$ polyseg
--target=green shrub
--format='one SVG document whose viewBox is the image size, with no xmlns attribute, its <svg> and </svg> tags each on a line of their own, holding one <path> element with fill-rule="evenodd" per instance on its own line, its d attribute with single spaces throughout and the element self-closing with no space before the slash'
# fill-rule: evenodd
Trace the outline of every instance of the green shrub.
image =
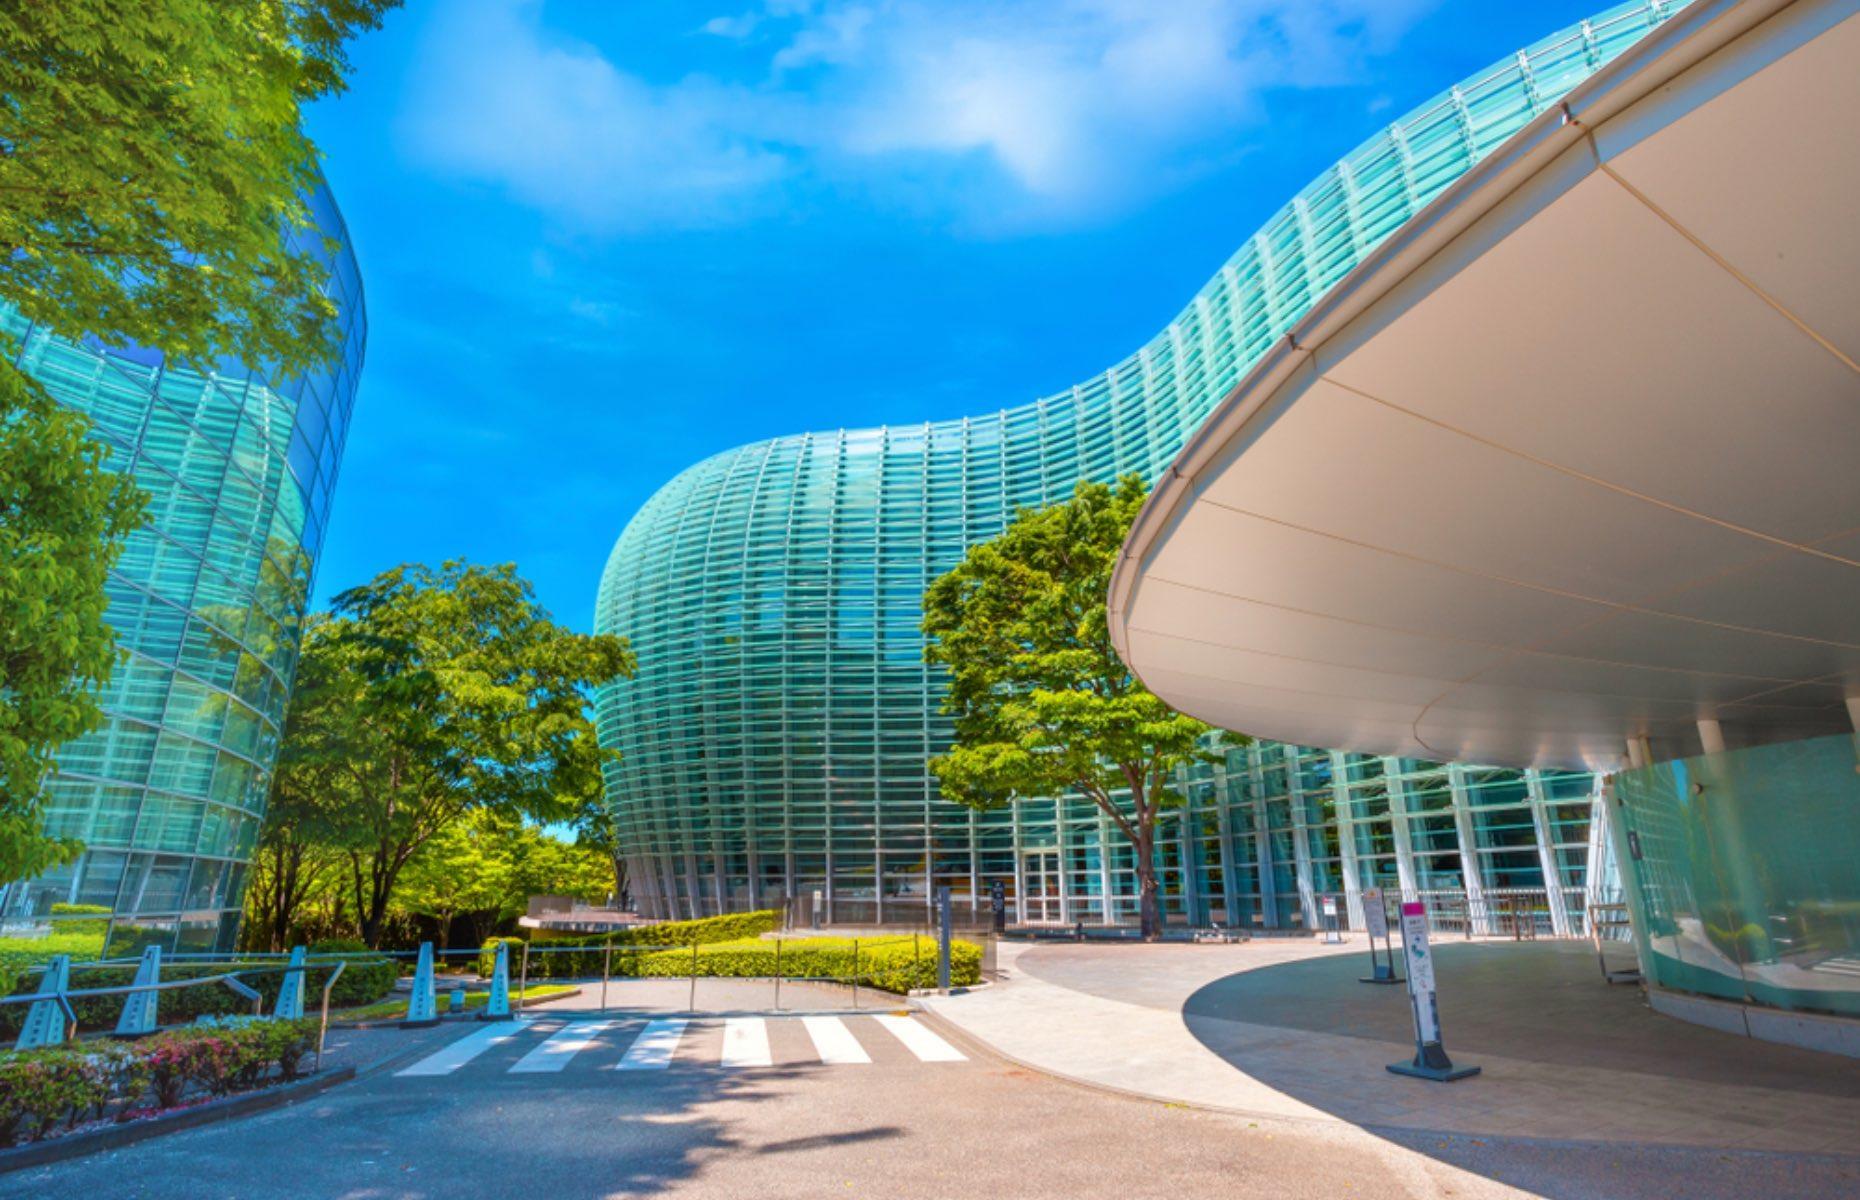
<svg viewBox="0 0 1860 1200">
<path fill-rule="evenodd" d="M 535 949 L 546 949 L 549 953 L 531 955 L 528 974 L 533 978 L 580 978 L 600 975 L 606 946 L 615 947 L 615 970 L 618 974 L 620 959 L 633 956 L 617 952 L 645 947 L 667 947 L 717 943 L 752 938 L 778 927 L 780 911 L 772 909 L 640 926 L 601 935 L 564 937 L 544 936 L 536 938 Z M 487 978 L 492 972 L 497 944 L 510 943 L 512 977 L 518 972 L 524 939 L 516 937 L 493 938 L 484 942 L 479 959 L 479 973 Z M 569 947 L 586 948 L 584 953 L 564 953 Z"/>
<path fill-rule="evenodd" d="M 56 902 L 50 906 L 50 913 L 53 917 L 66 916 L 108 916 L 113 910 L 108 906 L 103 905 Z"/>
<path fill-rule="evenodd" d="M 191 1087 L 215 1096 L 256 1086 L 267 1079 L 275 1066 L 281 1079 L 295 1078 L 305 1054 L 314 1046 L 318 1026 L 314 1020 L 280 1021 L 233 1017 L 196 1027 L 169 1030 L 134 1043 L 104 1043 L 0 1053 L 0 1146 L 41 1139 L 59 1128 L 104 1115 L 113 1105 L 120 1121 L 146 1105 L 167 1109 L 185 1100 Z"/>
<path fill-rule="evenodd" d="M 347 957 L 346 967 L 331 992 L 331 1007 L 350 1007 L 373 1003 L 388 995 L 400 975 L 400 967 L 394 959 Z M 321 954 L 364 955 L 370 953 L 365 943 L 357 939 L 335 938 L 314 942 L 308 948 L 312 959 Z M 306 1006 L 320 1001 L 320 989 L 327 976 L 316 972 L 320 969 L 314 966 L 305 971 Z"/>
<path fill-rule="evenodd" d="M 778 961 L 776 939 L 744 938 L 698 945 L 695 958 L 695 972 L 702 977 L 831 979 L 899 993 L 937 986 L 936 944 L 933 938 L 908 936 L 861 939 L 819 937 L 780 939 Z M 685 977 L 694 970 L 693 949 L 689 945 L 660 948 L 640 947 L 616 948 L 611 961 L 612 977 Z M 586 978 L 601 975 L 603 952 L 599 946 L 570 953 L 531 954 L 528 972 L 530 978 Z M 952 944 L 952 984 L 969 985 L 980 982 L 981 947 L 959 940 Z M 495 953 L 495 939 L 487 944 L 486 958 Z M 482 969 L 489 974 L 488 960 Z"/>
</svg>

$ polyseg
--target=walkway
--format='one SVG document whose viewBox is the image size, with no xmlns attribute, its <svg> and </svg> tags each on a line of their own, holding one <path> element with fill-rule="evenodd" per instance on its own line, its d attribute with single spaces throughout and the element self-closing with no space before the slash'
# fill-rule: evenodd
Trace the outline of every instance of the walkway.
<svg viewBox="0 0 1860 1200">
<path fill-rule="evenodd" d="M 1752 1042 L 1664 1018 L 1642 1005 L 1636 989 L 1602 984 L 1587 945 L 1567 942 L 1442 944 L 1437 951 L 1442 1023 L 1454 1061 L 1484 1067 L 1480 1077 L 1446 1086 L 1390 1075 L 1384 1066 L 1413 1054 L 1405 988 L 1358 984 L 1367 963 L 1362 947 L 1264 940 L 1237 946 L 1003 946 L 1006 981 L 997 987 L 926 1002 L 934 1013 L 1012 1058 L 1061 1076 L 1144 1096 L 1278 1118 L 1359 1125 L 1411 1145 L 1440 1134 L 1860 1156 L 1860 1068 L 1849 1060 Z"/>
</svg>

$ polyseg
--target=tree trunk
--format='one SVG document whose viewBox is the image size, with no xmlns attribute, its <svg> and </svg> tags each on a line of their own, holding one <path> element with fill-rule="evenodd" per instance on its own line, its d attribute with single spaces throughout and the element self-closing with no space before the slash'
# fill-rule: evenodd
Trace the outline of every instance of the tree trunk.
<svg viewBox="0 0 1860 1200">
<path fill-rule="evenodd" d="M 1163 928 L 1154 858 L 1154 819 L 1149 813 L 1140 814 L 1137 822 L 1138 838 L 1136 846 L 1136 871 L 1140 895 L 1140 933 L 1145 942 L 1160 940 Z"/>
</svg>

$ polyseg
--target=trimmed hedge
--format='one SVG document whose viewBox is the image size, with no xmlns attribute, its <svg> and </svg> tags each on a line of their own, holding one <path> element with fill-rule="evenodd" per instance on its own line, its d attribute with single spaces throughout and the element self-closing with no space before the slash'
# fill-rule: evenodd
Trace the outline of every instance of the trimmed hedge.
<svg viewBox="0 0 1860 1200">
<path fill-rule="evenodd" d="M 937 986 L 936 944 L 933 938 L 905 936 L 867 939 L 812 937 L 781 939 L 746 938 L 698 945 L 695 964 L 699 977 L 830 979 L 900 993 Z M 614 978 L 684 978 L 693 972 L 693 949 L 689 946 L 633 950 L 613 955 L 611 973 Z M 602 973 L 602 951 L 597 948 L 589 952 L 533 954 L 529 963 L 529 978 L 588 978 Z M 952 944 L 952 985 L 972 985 L 980 981 L 981 947 L 958 940 Z"/>
<path fill-rule="evenodd" d="M 633 946 L 684 946 L 742 939 L 773 931 L 779 926 L 781 914 L 778 909 L 767 909 L 689 920 L 664 922 L 626 928 L 610 934 L 557 936 L 540 930 L 537 943 L 562 944 Z"/>
<path fill-rule="evenodd" d="M 252 1003 L 221 983 L 160 991 L 157 1007 L 158 1021 L 163 1025 L 185 1023 L 201 1017 L 247 1015 Z M 398 976 L 398 968 L 391 959 L 351 959 L 331 992 L 331 1008 L 372 1004 L 389 994 Z M 81 1031 L 114 1029 L 128 994 L 73 999 L 72 1006 Z M 74 989 L 127 986 L 134 981 L 136 966 L 86 967 L 74 964 L 69 985 Z M 163 963 L 161 977 L 165 981 L 199 978 L 226 973 L 239 967 L 274 968 L 284 965 L 279 960 L 265 962 L 216 964 Z M 306 1009 L 320 1004 L 320 991 L 334 965 L 312 961 L 304 970 Z M 273 1008 L 285 977 L 280 973 L 268 973 L 243 980 L 261 994 L 264 1012 Z M 30 1005 L 11 1004 L 0 1007 L 0 1039 L 16 1039 Z M 312 953 L 366 951 L 360 942 L 317 942 Z M 10 994 L 37 992 L 39 977 L 34 975 L 17 980 Z"/>
<path fill-rule="evenodd" d="M 769 909 L 691 920 L 644 925 L 601 935 L 561 937 L 545 936 L 533 940 L 536 947 L 547 947 L 552 953 L 533 956 L 530 965 L 531 977 L 586 977 L 600 974 L 605 947 L 626 948 L 684 946 L 740 940 L 776 930 L 780 920 L 780 910 Z M 518 937 L 494 937 L 484 941 L 478 962 L 479 975 L 489 977 L 493 970 L 496 948 L 500 943 L 511 945 L 511 971 L 517 971 L 525 939 Z M 563 947 L 588 947 L 586 954 L 556 953 Z M 539 964 L 550 964 L 542 969 L 547 973 L 539 975 Z"/>
<path fill-rule="evenodd" d="M 304 1057 L 314 1048 L 318 1023 L 312 1020 L 282 1021 L 230 1018 L 193 1027 L 164 1032 L 133 1043 L 95 1043 L 0 1054 L 0 1147 L 40 1140 L 59 1129 L 112 1114 L 120 1122 L 147 1110 L 172 1108 L 195 1094 L 219 1096 L 256 1087 L 276 1071 L 281 1082 L 297 1078 Z"/>
</svg>

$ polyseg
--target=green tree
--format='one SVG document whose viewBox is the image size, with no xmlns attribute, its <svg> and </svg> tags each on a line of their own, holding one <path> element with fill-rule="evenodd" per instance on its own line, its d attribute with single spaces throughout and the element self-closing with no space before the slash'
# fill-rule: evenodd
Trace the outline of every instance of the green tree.
<svg viewBox="0 0 1860 1200">
<path fill-rule="evenodd" d="M 402 565 L 336 597 L 331 618 L 313 625 L 306 634 L 293 697 L 294 733 L 281 747 L 282 770 L 326 768 L 344 820 L 338 838 L 349 860 L 349 882 L 363 940 L 377 946 L 397 881 L 416 850 L 467 813 L 482 809 L 508 817 L 565 820 L 574 815 L 571 798 L 596 788 L 607 753 L 599 747 L 588 713 L 586 689 L 633 674 L 635 659 L 624 637 L 579 635 L 555 623 L 511 565 L 487 567 L 453 561 L 438 568 Z"/>
<path fill-rule="evenodd" d="M 181 361 L 209 362 L 224 353 L 291 372 L 326 359 L 335 345 L 326 271 L 313 237 L 307 194 L 316 179 L 316 151 L 301 127 L 301 104 L 341 90 L 347 65 L 342 46 L 354 32 L 375 27 L 397 0 L 50 0 L 0 6 L 0 300 L 56 334 L 153 347 Z M 115 639 L 104 621 L 104 578 L 142 512 L 138 490 L 110 474 L 82 416 L 57 406 L 0 345 L 0 880 L 27 877 L 76 853 L 78 845 L 43 836 L 39 792 L 58 745 L 95 727 L 102 718 L 92 695 L 110 676 Z"/>
<path fill-rule="evenodd" d="M 614 906 L 623 911 L 631 910 L 630 879 L 626 861 L 620 852 L 616 826 L 612 812 L 607 804 L 604 789 L 598 789 L 591 794 L 581 798 L 572 824 L 576 834 L 575 844 L 604 857 L 609 873 L 608 891 L 612 893 Z"/>
<path fill-rule="evenodd" d="M 95 728 L 102 719 L 94 691 L 109 679 L 115 656 L 115 636 L 105 621 L 107 572 L 125 538 L 140 521 L 142 498 L 130 482 L 105 470 L 105 447 L 88 437 L 85 419 L 55 404 L 42 389 L 14 369 L 0 365 L 0 881 L 31 877 L 77 854 L 78 843 L 44 836 L 40 787 L 60 745 Z"/>
<path fill-rule="evenodd" d="M 512 842 L 532 832 L 522 821 L 505 821 L 488 812 L 472 812 L 436 832 L 409 860 L 394 903 L 405 912 L 434 918 L 439 927 L 442 949 L 449 949 L 449 932 L 455 919 L 462 914 L 500 914 L 510 905 L 510 894 L 519 886 L 513 870 Z M 473 944 L 481 942 L 474 921 Z"/>
<path fill-rule="evenodd" d="M 455 919 L 467 920 L 473 942 L 525 914 L 530 896 L 557 895 L 592 901 L 604 898 L 609 886 L 609 866 L 604 852 L 560 837 L 530 821 L 487 810 L 477 810 L 452 823 L 424 844 L 409 862 L 396 892 L 395 908 L 401 912 L 433 918 L 445 939 Z"/>
<path fill-rule="evenodd" d="M 298 752 L 282 757 L 272 778 L 266 815 L 251 868 L 246 895 L 246 940 L 254 947 L 277 951 L 291 944 L 305 908 L 337 886 L 347 862 L 340 843 L 351 827 L 343 786 L 347 777 L 336 748 L 317 742 L 329 732 L 328 690 L 306 689 L 287 711 L 282 741 Z M 312 617 L 312 629 L 329 618 Z"/>
<path fill-rule="evenodd" d="M 979 810 L 1001 808 L 1017 798 L 1079 794 L 1093 801 L 1134 847 L 1143 936 L 1153 938 L 1162 932 L 1155 866 L 1155 823 L 1159 813 L 1182 802 L 1170 784 L 1179 767 L 1216 757 L 1204 745 L 1211 728 L 1170 708 L 1138 682 L 1119 657 L 1109 636 L 1106 604 L 1110 575 L 1147 490 L 1139 478 L 1128 474 L 1113 487 L 1082 481 L 1069 501 L 1040 510 L 1023 510 L 999 536 L 970 548 L 961 564 L 933 583 L 924 600 L 928 660 L 948 670 L 944 711 L 954 717 L 955 743 L 930 763 L 945 798 Z"/>
</svg>

